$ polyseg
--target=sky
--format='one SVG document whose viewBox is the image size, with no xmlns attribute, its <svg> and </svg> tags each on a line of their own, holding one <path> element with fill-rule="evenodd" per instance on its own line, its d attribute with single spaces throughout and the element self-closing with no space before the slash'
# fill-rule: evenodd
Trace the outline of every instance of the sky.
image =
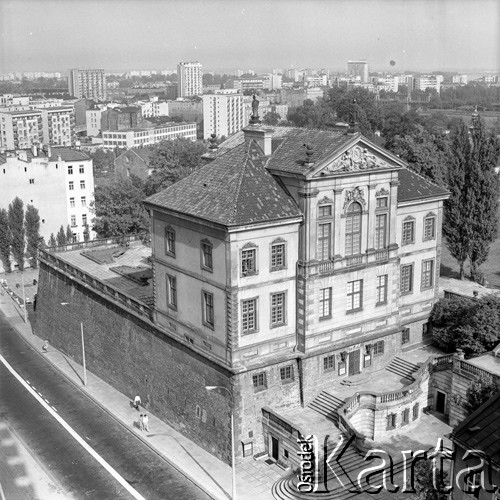
<svg viewBox="0 0 500 500">
<path fill-rule="evenodd" d="M 90 67 L 123 72 L 134 69 L 175 69 L 179 61 L 200 61 L 205 71 L 226 72 L 251 69 L 261 72 L 279 68 L 324 68 L 345 72 L 347 60 L 367 60 L 371 71 L 498 71 L 500 66 L 500 0 L 163 0 L 0 0 L 0 73 L 19 71 L 60 71 L 67 74 L 68 69 Z"/>
</svg>

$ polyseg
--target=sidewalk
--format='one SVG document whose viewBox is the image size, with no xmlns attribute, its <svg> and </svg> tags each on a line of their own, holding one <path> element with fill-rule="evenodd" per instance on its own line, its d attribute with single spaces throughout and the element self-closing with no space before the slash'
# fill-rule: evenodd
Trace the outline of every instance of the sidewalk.
<svg viewBox="0 0 500 500">
<path fill-rule="evenodd" d="M 80 389 L 86 393 L 107 412 L 124 425 L 128 431 L 132 432 L 152 449 L 213 498 L 219 500 L 228 500 L 231 496 L 231 468 L 148 412 L 150 434 L 143 433 L 134 426 L 140 412 L 131 407 L 130 398 L 122 394 L 87 370 L 87 386 L 83 386 L 82 366 L 49 345 L 49 351 L 42 355 Z M 250 500 L 273 500 L 270 486 L 281 476 L 278 472 L 263 463 L 252 460 L 237 465 L 237 495 L 239 499 Z M 0 298 L 0 310 L 9 322 L 36 351 L 42 352 L 43 339 L 32 334 L 30 323 L 25 324 L 19 313 L 19 309 L 8 294 L 4 293 Z"/>
</svg>

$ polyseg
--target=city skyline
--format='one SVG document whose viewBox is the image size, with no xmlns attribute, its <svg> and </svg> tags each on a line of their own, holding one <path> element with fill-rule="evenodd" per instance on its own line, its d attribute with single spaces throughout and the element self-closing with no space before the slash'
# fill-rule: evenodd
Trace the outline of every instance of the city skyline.
<svg viewBox="0 0 500 500">
<path fill-rule="evenodd" d="M 314 0 L 305 4 L 290 0 L 246 2 L 238 1 L 184 2 L 134 1 L 74 2 L 18 0 L 0 4 L 1 32 L 0 73 L 31 71 L 59 71 L 65 74 L 73 67 L 94 67 L 117 72 L 153 68 L 175 68 L 179 61 L 200 61 L 205 71 L 227 72 L 233 70 L 316 67 L 345 71 L 348 60 L 367 60 L 371 71 L 498 71 L 500 38 L 498 3 L 490 0 L 464 1 L 439 0 L 435 1 L 418 0 L 403 2 L 387 0 L 375 3 L 365 0 L 327 2 Z"/>
</svg>

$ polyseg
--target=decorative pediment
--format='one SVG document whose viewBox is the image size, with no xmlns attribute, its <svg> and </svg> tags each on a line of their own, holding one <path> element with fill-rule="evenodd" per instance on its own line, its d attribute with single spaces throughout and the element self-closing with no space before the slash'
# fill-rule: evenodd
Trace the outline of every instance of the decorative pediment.
<svg viewBox="0 0 500 500">
<path fill-rule="evenodd" d="M 334 173 L 356 171 L 361 171 L 393 167 L 393 163 L 390 163 L 381 157 L 374 154 L 362 144 L 356 144 L 338 156 L 329 164 L 315 175 L 327 175 L 330 173 Z"/>
<path fill-rule="evenodd" d="M 346 209 L 351 203 L 356 202 L 360 203 L 363 208 L 365 208 L 366 204 L 364 197 L 363 190 L 358 187 L 356 187 L 352 190 L 347 190 L 345 194 L 345 199 L 343 208 Z"/>
</svg>

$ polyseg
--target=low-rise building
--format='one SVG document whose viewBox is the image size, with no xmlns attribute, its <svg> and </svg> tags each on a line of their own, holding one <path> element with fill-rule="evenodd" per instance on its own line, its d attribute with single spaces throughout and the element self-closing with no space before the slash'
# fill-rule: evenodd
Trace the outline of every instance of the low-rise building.
<svg viewBox="0 0 500 500">
<path fill-rule="evenodd" d="M 195 141 L 197 137 L 197 123 L 178 123 L 172 122 L 172 124 L 149 128 L 138 128 L 115 131 L 110 130 L 102 131 L 103 149 L 128 148 L 132 148 L 148 146 L 166 140 L 181 138 L 189 139 Z"/>
<path fill-rule="evenodd" d="M 132 175 L 136 176 L 144 180 L 152 173 L 153 169 L 150 165 L 149 162 L 152 152 L 152 148 L 148 147 L 142 147 L 140 148 L 132 148 L 119 155 L 114 161 L 114 173 L 116 177 L 126 178 Z"/>
</svg>

